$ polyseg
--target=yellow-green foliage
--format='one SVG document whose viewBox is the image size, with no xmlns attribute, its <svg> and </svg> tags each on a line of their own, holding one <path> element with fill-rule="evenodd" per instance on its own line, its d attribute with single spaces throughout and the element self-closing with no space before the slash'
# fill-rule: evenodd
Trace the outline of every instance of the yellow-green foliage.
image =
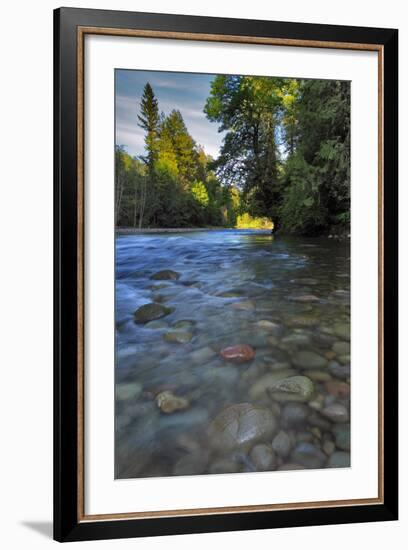
<svg viewBox="0 0 408 550">
<path fill-rule="evenodd" d="M 265 217 L 253 217 L 248 214 L 249 213 L 245 213 L 237 216 L 236 228 L 241 229 L 267 229 L 272 230 L 274 226 L 272 221 Z"/>
</svg>

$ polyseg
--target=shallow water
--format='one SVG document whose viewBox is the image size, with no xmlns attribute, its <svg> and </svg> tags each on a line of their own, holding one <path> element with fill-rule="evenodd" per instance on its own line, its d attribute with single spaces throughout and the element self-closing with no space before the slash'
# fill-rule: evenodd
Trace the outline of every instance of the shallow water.
<svg viewBox="0 0 408 550">
<path fill-rule="evenodd" d="M 323 238 L 286 238 L 255 231 L 222 230 L 172 234 L 126 235 L 116 237 L 116 332 L 115 477 L 121 478 L 197 474 L 269 469 L 339 467 L 348 465 L 349 444 L 343 442 L 349 432 L 349 362 L 347 346 L 350 317 L 350 287 L 349 242 Z M 284 433 L 288 449 L 283 450 L 273 443 L 272 461 L 261 464 L 248 446 L 235 449 L 215 450 L 208 437 L 208 428 L 214 418 L 227 406 L 246 403 L 269 409 L 276 418 L 277 426 L 273 434 L 257 441 L 269 447 L 279 430 Z M 270 373 L 281 373 L 283 378 L 297 375 L 313 377 L 314 395 L 299 406 L 283 399 L 278 401 L 267 389 L 263 391 L 262 381 Z M 134 311 L 152 301 L 173 309 L 171 313 L 149 325 L 135 323 Z M 225 347 L 242 344 L 251 346 L 256 354 L 252 360 L 244 363 L 227 362 L 219 354 Z M 156 398 L 163 390 L 184 399 L 185 409 L 167 414 L 160 409 Z M 190 321 L 178 331 L 192 333 L 191 341 L 184 343 L 167 342 L 165 336 L 180 319 Z M 295 360 L 296 353 L 310 350 L 324 359 L 324 367 L 309 369 Z M 150 276 L 168 268 L 180 274 L 179 280 L 152 280 Z M 296 406 L 301 418 L 296 422 Z"/>
</svg>

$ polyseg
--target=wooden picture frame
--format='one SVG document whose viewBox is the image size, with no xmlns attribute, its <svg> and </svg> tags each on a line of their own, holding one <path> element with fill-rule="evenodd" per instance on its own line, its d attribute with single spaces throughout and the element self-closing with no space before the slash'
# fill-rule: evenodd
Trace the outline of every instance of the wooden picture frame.
<svg viewBox="0 0 408 550">
<path fill-rule="evenodd" d="M 398 31 L 386 29 L 157 14 L 63 8 L 54 11 L 54 284 L 55 323 L 54 342 L 54 538 L 59 541 L 66 541 L 255 529 L 326 524 L 396 520 L 398 506 L 397 389 L 397 256 L 398 52 Z M 85 513 L 84 492 L 84 398 L 84 233 L 86 226 L 84 215 L 84 77 L 84 37 L 90 34 L 217 42 L 368 51 L 377 52 L 379 69 L 378 90 L 378 155 L 379 225 L 378 229 L 379 275 L 378 304 L 379 319 L 378 382 L 378 484 L 379 490 L 376 498 L 248 506 L 243 502 L 235 507 L 191 509 L 91 516 Z"/>
</svg>

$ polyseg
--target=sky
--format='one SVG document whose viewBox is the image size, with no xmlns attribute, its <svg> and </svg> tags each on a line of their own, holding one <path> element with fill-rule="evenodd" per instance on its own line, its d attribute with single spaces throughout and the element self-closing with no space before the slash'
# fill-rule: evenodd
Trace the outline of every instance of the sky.
<svg viewBox="0 0 408 550">
<path fill-rule="evenodd" d="M 117 69 L 115 93 L 116 103 L 116 144 L 125 146 L 126 151 L 133 156 L 144 155 L 144 131 L 137 125 L 137 116 L 140 112 L 140 102 L 144 86 L 149 81 L 159 102 L 159 110 L 167 115 L 174 109 L 180 111 L 190 134 L 196 142 L 204 147 L 206 153 L 216 158 L 218 156 L 224 134 L 218 133 L 218 123 L 210 123 L 203 112 L 204 106 L 210 90 L 210 84 L 215 75 L 153 71 L 144 71 Z"/>
</svg>

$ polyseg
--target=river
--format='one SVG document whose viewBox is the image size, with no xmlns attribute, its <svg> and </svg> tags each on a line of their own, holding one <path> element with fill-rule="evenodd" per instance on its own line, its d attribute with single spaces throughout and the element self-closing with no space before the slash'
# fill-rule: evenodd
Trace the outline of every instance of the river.
<svg viewBox="0 0 408 550">
<path fill-rule="evenodd" d="M 116 247 L 115 478 L 122 478 L 333 467 L 350 466 L 350 242 L 326 238 L 277 237 L 264 232 L 240 230 L 219 230 L 188 233 L 117 235 Z M 150 302 L 156 304 L 152 310 L 139 309 Z"/>
</svg>

